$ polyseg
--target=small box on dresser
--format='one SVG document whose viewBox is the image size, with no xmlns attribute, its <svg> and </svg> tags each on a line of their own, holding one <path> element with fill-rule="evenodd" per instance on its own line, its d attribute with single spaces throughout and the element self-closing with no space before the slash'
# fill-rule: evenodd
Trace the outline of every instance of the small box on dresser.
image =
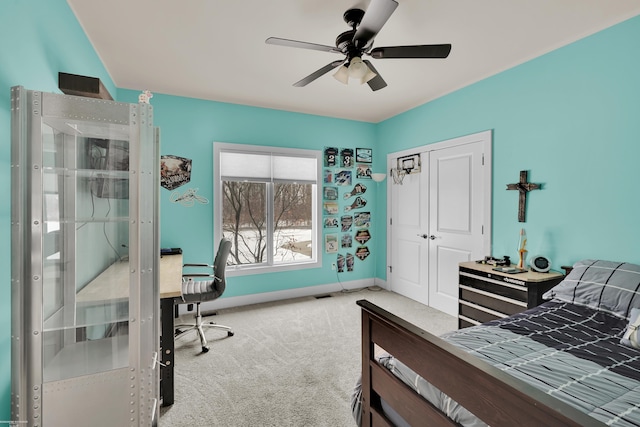
<svg viewBox="0 0 640 427">
<path fill-rule="evenodd" d="M 509 274 L 493 270 L 494 266 L 471 261 L 459 263 L 459 304 L 458 325 L 459 329 L 493 320 L 506 317 L 536 306 L 543 302 L 542 295 L 562 280 L 565 276 L 559 272 L 540 273 L 529 271 L 517 274 Z"/>
</svg>

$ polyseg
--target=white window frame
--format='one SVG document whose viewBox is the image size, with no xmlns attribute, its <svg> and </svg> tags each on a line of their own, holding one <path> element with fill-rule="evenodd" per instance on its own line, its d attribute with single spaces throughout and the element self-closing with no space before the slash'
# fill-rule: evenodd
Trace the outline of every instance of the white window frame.
<svg viewBox="0 0 640 427">
<path fill-rule="evenodd" d="M 220 142 L 213 142 L 213 182 L 214 216 L 213 220 L 214 224 L 214 255 L 218 244 L 223 235 L 222 224 L 222 182 L 220 174 L 220 152 L 233 152 L 249 154 L 254 153 L 309 157 L 316 158 L 316 182 L 313 194 L 313 203 L 312 210 L 313 218 L 312 234 L 314 239 L 312 250 L 312 259 L 305 261 L 298 261 L 289 263 L 267 264 L 246 264 L 227 266 L 226 271 L 227 276 L 234 276 L 306 269 L 311 268 L 320 268 L 322 264 L 322 223 L 321 200 L 319 199 L 322 195 L 322 151 L 316 150 L 239 144 Z M 271 238 L 268 245 L 272 245 Z"/>
</svg>

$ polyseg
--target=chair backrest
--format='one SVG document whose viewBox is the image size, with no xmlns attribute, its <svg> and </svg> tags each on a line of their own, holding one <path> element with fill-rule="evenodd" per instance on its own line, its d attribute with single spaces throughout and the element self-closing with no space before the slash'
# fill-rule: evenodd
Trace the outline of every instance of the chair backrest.
<svg viewBox="0 0 640 427">
<path fill-rule="evenodd" d="M 230 240 L 223 238 L 220 242 L 214 261 L 213 268 L 216 283 L 218 290 L 222 293 L 226 286 L 225 274 L 225 270 L 227 262 L 230 252 L 232 244 Z"/>
</svg>

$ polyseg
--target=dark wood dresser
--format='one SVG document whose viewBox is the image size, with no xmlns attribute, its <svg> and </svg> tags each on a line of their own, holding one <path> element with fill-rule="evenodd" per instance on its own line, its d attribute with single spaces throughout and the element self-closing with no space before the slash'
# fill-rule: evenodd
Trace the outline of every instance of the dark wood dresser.
<svg viewBox="0 0 640 427">
<path fill-rule="evenodd" d="M 530 271 L 516 274 L 503 273 L 493 270 L 494 266 L 481 264 L 472 261 L 459 263 L 459 304 L 458 327 L 463 328 L 512 315 L 536 306 L 543 302 L 542 295 L 548 290 L 557 284 L 564 278 L 563 274 L 557 272 L 539 273 Z"/>
</svg>

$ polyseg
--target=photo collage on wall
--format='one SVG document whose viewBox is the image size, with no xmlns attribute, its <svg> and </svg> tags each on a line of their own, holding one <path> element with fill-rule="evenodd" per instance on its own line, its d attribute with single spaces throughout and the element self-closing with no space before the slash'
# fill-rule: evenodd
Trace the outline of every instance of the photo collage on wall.
<svg viewBox="0 0 640 427">
<path fill-rule="evenodd" d="M 367 199 L 365 194 L 372 181 L 371 175 L 372 149 L 368 148 L 355 148 L 325 147 L 324 151 L 323 186 L 323 221 L 325 232 L 325 253 L 336 254 L 336 264 L 338 273 L 354 271 L 356 258 L 362 261 L 370 254 L 367 243 L 372 238 L 369 230 L 371 222 L 371 214 L 367 207 Z"/>
</svg>

